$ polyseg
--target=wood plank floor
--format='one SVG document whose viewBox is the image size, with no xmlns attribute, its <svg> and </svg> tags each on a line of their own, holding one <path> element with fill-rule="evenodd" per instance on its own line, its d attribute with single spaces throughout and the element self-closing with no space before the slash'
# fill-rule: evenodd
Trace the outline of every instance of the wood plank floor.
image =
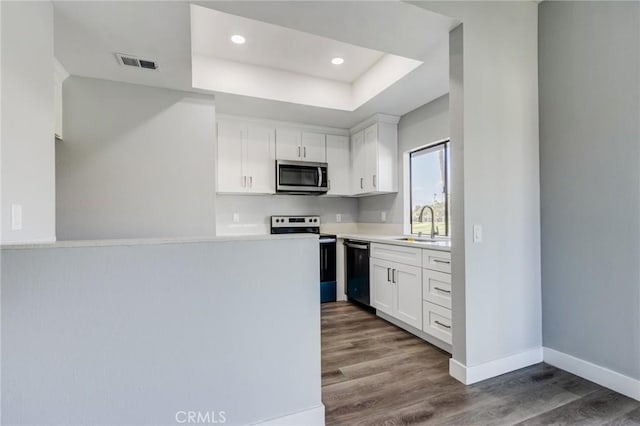
<svg viewBox="0 0 640 426">
<path fill-rule="evenodd" d="M 640 403 L 571 374 L 543 363 L 466 387 L 448 375 L 448 354 L 362 309 L 347 302 L 322 304 L 322 383 L 327 425 L 512 425 L 516 424 L 529 425 L 640 425 Z"/>
</svg>

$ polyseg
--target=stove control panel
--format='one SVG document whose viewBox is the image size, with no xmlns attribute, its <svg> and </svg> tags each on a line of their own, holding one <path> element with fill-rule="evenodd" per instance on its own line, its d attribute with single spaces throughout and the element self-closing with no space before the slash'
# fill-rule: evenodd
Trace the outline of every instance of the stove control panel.
<svg viewBox="0 0 640 426">
<path fill-rule="evenodd" d="M 294 227 L 320 227 L 320 216 L 271 216 L 271 228 Z"/>
</svg>

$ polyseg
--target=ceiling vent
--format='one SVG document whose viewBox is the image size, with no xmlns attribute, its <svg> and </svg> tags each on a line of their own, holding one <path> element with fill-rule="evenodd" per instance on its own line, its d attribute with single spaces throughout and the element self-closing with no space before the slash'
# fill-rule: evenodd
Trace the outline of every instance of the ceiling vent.
<svg viewBox="0 0 640 426">
<path fill-rule="evenodd" d="M 127 55 L 118 53 L 115 54 L 120 65 L 153 70 L 157 70 L 158 68 L 157 62 L 150 60 L 146 59 L 142 59 L 131 55 Z"/>
</svg>

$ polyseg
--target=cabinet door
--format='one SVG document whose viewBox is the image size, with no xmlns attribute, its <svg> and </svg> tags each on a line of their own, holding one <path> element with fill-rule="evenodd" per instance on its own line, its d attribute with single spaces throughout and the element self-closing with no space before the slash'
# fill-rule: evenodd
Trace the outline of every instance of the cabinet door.
<svg viewBox="0 0 640 426">
<path fill-rule="evenodd" d="M 370 261 L 370 285 L 372 300 L 372 305 L 377 309 L 390 315 L 394 315 L 393 303 L 394 295 L 394 286 L 391 280 L 392 271 L 394 266 L 392 263 L 372 258 Z"/>
<path fill-rule="evenodd" d="M 219 122 L 217 128 L 217 192 L 226 193 L 224 192 L 233 193 L 244 192 L 246 187 L 246 175 L 243 168 L 243 154 L 246 135 L 246 131 L 244 126 L 238 123 L 228 122 Z"/>
<path fill-rule="evenodd" d="M 246 153 L 245 160 L 246 158 L 247 191 L 252 193 L 275 194 L 275 166 L 274 149 L 275 129 L 262 126 L 249 126 L 247 134 Z"/>
<path fill-rule="evenodd" d="M 324 134 L 308 132 L 302 132 L 302 161 L 321 162 L 326 162 L 326 151 L 325 136 Z"/>
<path fill-rule="evenodd" d="M 282 128 L 278 128 L 276 131 L 276 159 L 281 160 L 285 160 L 298 161 L 302 160 L 302 148 L 301 143 L 302 133 L 298 130 Z"/>
<path fill-rule="evenodd" d="M 378 157 L 377 153 L 378 137 L 378 124 L 374 124 L 364 129 L 364 168 L 363 172 L 364 180 L 364 192 L 372 192 L 377 191 L 378 182 L 379 178 L 378 173 Z"/>
<path fill-rule="evenodd" d="M 422 329 L 422 270 L 418 267 L 400 264 L 394 264 L 395 272 L 393 278 L 396 290 L 395 293 L 396 297 L 393 316 L 402 321 L 418 329 Z"/>
<path fill-rule="evenodd" d="M 352 165 L 352 174 L 351 178 L 352 184 L 351 189 L 353 194 L 359 194 L 364 193 L 364 164 L 365 160 L 364 151 L 364 132 L 360 131 L 352 135 L 351 140 L 351 147 L 352 153 L 351 157 Z"/>
<path fill-rule="evenodd" d="M 349 140 L 348 136 L 326 135 L 326 148 L 328 168 L 328 182 L 329 188 L 328 195 L 350 195 L 350 163 Z"/>
</svg>

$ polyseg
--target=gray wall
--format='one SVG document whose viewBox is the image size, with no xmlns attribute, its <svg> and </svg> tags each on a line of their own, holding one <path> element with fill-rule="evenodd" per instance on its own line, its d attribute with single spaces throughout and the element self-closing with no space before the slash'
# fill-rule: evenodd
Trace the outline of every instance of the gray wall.
<svg viewBox="0 0 640 426">
<path fill-rule="evenodd" d="M 320 335 L 320 313 L 318 301 L 318 244 L 316 238 L 97 247 L 1 250 L 2 316 L 2 423 L 9 425 L 174 425 L 176 411 L 225 411 L 228 424 L 249 424 L 321 406 Z"/>
<path fill-rule="evenodd" d="M 640 5 L 636 2 L 542 2 L 539 11 L 540 111 L 542 231 L 543 333 L 545 346 L 635 378 L 640 379 L 640 221 Z"/>
<path fill-rule="evenodd" d="M 404 153 L 427 144 L 449 138 L 450 131 L 449 124 L 449 96 L 445 95 L 403 116 L 398 125 L 398 194 L 391 194 L 359 198 L 359 211 L 358 222 L 377 223 L 381 222 L 381 212 L 385 211 L 387 215 L 386 223 L 401 224 L 405 223 L 404 210 Z"/>
<path fill-rule="evenodd" d="M 215 159 L 214 155 L 215 111 L 213 97 L 116 82 L 72 76 L 63 83 L 65 140 L 56 144 L 57 210 L 57 231 L 59 240 L 145 237 L 202 236 L 215 234 Z"/>
<path fill-rule="evenodd" d="M 2 123 L 0 136 L 2 153 L 0 167 L 1 174 L 0 239 L 1 243 L 44 241 L 56 240 L 55 224 L 54 102 L 53 91 L 54 76 L 53 59 L 53 5 L 49 2 L 3 2 L 0 6 L 2 12 L 1 27 L 1 119 Z M 11 204 L 22 205 L 22 230 L 11 230 Z"/>
</svg>

